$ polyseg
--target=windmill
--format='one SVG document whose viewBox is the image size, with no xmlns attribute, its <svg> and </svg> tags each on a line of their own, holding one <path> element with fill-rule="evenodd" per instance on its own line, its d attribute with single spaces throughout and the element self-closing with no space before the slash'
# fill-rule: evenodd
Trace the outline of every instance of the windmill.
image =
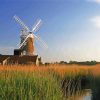
<svg viewBox="0 0 100 100">
<path fill-rule="evenodd" d="M 40 27 L 42 23 L 42 20 L 40 19 L 37 20 L 33 26 L 31 32 L 29 29 L 18 16 L 15 15 L 14 18 L 20 25 L 22 28 L 20 36 L 21 41 L 20 39 L 20 43 L 19 48 L 17 51 L 19 52 L 20 50 L 20 55 L 34 55 L 34 41 L 35 39 L 39 41 L 37 42 L 41 42 L 39 43 L 43 48 L 47 48 L 47 46 L 45 42 L 38 36 L 34 34 Z M 15 51 L 16 53 L 16 50 Z"/>
</svg>

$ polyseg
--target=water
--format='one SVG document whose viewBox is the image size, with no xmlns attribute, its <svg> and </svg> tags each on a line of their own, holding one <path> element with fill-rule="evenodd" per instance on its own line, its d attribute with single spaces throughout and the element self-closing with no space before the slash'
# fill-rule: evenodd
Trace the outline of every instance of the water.
<svg viewBox="0 0 100 100">
<path fill-rule="evenodd" d="M 67 85 L 65 84 L 63 85 L 65 90 L 66 90 L 65 93 L 67 93 L 66 97 L 67 95 L 67 100 L 100 100 L 100 77 L 97 77 L 93 79 L 89 78 L 90 79 L 86 79 L 86 77 L 82 79 L 81 82 L 76 80 L 73 81 L 72 84 L 68 85 L 70 86 L 66 88 L 65 86 Z M 75 82 L 79 84 L 77 85 L 76 87 Z M 66 81 L 64 82 L 66 83 Z"/>
<path fill-rule="evenodd" d="M 85 89 L 81 91 L 80 91 L 68 99 L 71 100 L 92 100 L 92 93 L 91 89 Z"/>
<path fill-rule="evenodd" d="M 91 89 L 87 89 L 83 91 L 87 92 L 86 93 L 81 100 L 92 100 L 92 93 Z"/>
</svg>

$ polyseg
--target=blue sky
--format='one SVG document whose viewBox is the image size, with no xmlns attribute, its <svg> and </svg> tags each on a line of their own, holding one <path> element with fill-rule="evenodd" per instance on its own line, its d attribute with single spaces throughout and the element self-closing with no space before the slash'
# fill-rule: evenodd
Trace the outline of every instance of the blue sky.
<svg viewBox="0 0 100 100">
<path fill-rule="evenodd" d="M 35 41 L 35 45 L 36 51 L 43 59 L 43 61 L 59 61 L 63 60 L 66 61 L 75 60 L 79 61 L 94 60 L 100 61 L 100 45 L 99 47 L 100 41 L 100 0 L 0 0 L 0 53 L 5 54 L 13 54 L 13 49 L 11 48 L 18 48 L 17 44 L 19 43 L 19 38 L 20 34 L 19 34 L 21 27 L 17 24 L 13 18 L 15 14 L 20 17 L 27 26 L 31 29 L 32 26 L 37 18 L 41 18 L 43 22 L 43 23 L 38 32 L 34 34 L 39 34 L 44 41 L 46 41 L 47 45 L 48 45 L 48 49 L 42 49 Z"/>
</svg>

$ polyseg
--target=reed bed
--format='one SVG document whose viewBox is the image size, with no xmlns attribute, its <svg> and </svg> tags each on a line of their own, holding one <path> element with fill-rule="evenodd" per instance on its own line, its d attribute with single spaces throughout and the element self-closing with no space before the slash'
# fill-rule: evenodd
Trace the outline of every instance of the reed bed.
<svg viewBox="0 0 100 100">
<path fill-rule="evenodd" d="M 76 91 L 77 90 L 84 88 L 84 83 L 89 82 L 95 77 L 100 76 L 100 65 L 90 66 L 69 65 L 58 65 L 44 66 L 40 66 L 40 67 L 29 65 L 31 66 L 12 65 L 8 66 L 4 66 L 0 65 L 0 100 L 67 100 L 69 96 L 73 95 Z"/>
</svg>

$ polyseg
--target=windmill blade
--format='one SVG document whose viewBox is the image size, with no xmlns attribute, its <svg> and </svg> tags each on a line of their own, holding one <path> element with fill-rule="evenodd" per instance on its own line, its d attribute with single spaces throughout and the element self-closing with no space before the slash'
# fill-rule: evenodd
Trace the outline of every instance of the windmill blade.
<svg viewBox="0 0 100 100">
<path fill-rule="evenodd" d="M 21 48 L 24 44 L 28 38 L 30 34 L 29 34 L 22 43 L 21 43 L 19 48 Z"/>
<path fill-rule="evenodd" d="M 38 19 L 35 23 L 32 28 L 32 31 L 33 33 L 37 31 L 42 24 L 42 20 L 40 19 Z"/>
<path fill-rule="evenodd" d="M 38 39 L 37 41 L 36 41 L 39 46 L 44 49 L 45 49 L 45 46 L 40 43 Z"/>
<path fill-rule="evenodd" d="M 14 18 L 16 21 L 17 22 L 22 26 L 22 28 L 29 32 L 29 28 L 25 25 L 19 17 L 15 15 Z"/>
<path fill-rule="evenodd" d="M 34 36 L 38 41 L 39 45 L 42 46 L 42 47 L 47 49 L 48 47 L 45 41 L 44 41 L 39 37 L 41 36 L 34 35 Z"/>
</svg>

